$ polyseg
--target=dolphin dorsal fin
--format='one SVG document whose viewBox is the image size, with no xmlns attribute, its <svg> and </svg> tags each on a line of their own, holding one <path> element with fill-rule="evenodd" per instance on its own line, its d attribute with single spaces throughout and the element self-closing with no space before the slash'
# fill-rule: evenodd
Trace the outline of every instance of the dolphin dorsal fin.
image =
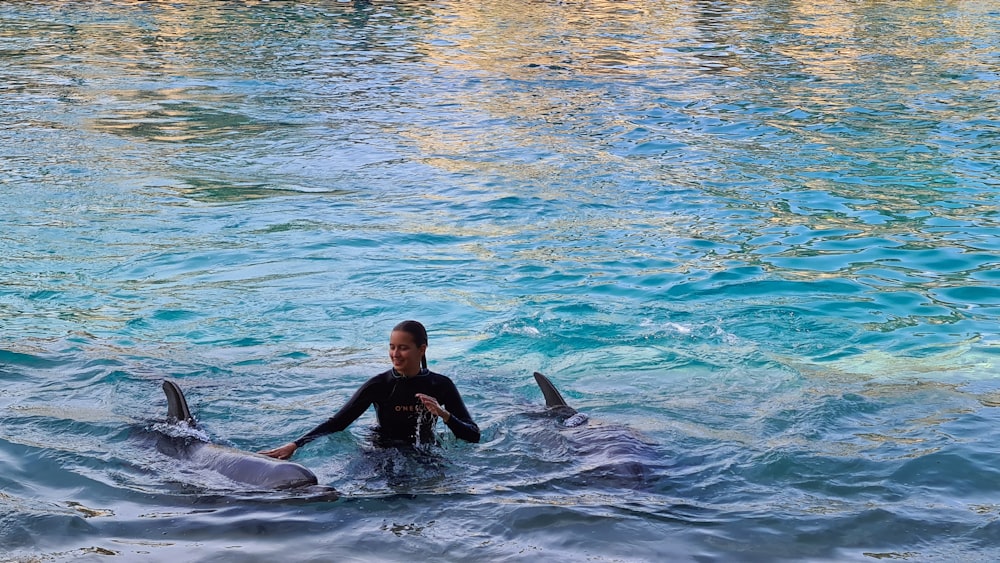
<svg viewBox="0 0 1000 563">
<path fill-rule="evenodd" d="M 545 376 L 538 372 L 534 372 L 534 377 L 542 392 L 546 402 L 546 407 L 552 412 L 563 418 L 562 426 L 573 427 L 583 425 L 589 420 L 588 416 L 577 411 L 568 405 L 552 382 Z"/>
<path fill-rule="evenodd" d="M 568 406 L 567 404 L 553 383 L 545 376 L 538 372 L 534 372 L 534 377 L 542 392 L 545 399 L 546 405 L 548 407 Z"/>
<path fill-rule="evenodd" d="M 190 427 L 195 427 L 195 421 L 189 410 L 185 397 L 179 387 L 174 382 L 167 380 L 163 380 L 163 389 L 167 398 L 168 408 L 168 417 L 179 422 L 186 422 Z"/>
</svg>

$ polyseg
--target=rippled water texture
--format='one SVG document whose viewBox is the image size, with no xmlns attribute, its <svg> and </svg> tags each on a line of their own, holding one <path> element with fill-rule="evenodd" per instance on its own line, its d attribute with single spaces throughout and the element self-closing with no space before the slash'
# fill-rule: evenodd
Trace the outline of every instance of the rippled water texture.
<svg viewBox="0 0 1000 563">
<path fill-rule="evenodd" d="M 1000 554 L 999 404 L 1000 224 L 1000 9 L 991 1 L 778 0 L 638 2 L 132 2 L 0 1 L 0 560 L 276 561 L 281 560 L 721 561 L 830 560 L 995 561 Z M 342 497 L 252 490 L 159 452 L 156 445 L 167 407 L 159 382 L 166 376 L 181 384 L 206 437 L 250 451 L 283 444 L 328 417 L 369 376 L 385 368 L 388 330 L 407 317 L 429 325 L 431 368 L 453 377 L 484 434 L 481 444 L 459 443 L 441 426 L 442 449 L 420 454 L 372 448 L 369 413 L 344 433 L 316 441 L 295 455 Z M 567 429 L 545 413 L 532 370 L 545 372 L 591 423 Z"/>
</svg>

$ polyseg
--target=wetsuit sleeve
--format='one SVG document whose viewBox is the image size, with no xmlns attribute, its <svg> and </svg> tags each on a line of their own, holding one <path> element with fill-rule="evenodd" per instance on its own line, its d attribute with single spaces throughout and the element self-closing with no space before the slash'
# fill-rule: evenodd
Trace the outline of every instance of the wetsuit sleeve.
<svg viewBox="0 0 1000 563">
<path fill-rule="evenodd" d="M 445 394 L 444 400 L 439 400 L 451 416 L 446 424 L 456 437 L 469 442 L 476 443 L 480 442 L 480 430 L 473 420 L 462 400 L 460 395 L 453 383 L 449 380 L 449 388 Z"/>
<path fill-rule="evenodd" d="M 356 420 L 371 406 L 374 386 L 378 378 L 372 378 L 358 389 L 343 407 L 329 419 L 295 441 L 296 446 L 301 447 L 319 437 L 332 433 L 341 431 L 345 429 Z"/>
</svg>

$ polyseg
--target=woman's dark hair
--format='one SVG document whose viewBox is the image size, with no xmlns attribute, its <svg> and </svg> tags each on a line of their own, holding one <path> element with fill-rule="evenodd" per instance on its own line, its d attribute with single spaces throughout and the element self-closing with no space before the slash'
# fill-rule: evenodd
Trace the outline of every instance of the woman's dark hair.
<svg viewBox="0 0 1000 563">
<path fill-rule="evenodd" d="M 413 338 L 414 343 L 417 347 L 426 346 L 428 342 L 428 336 L 425 328 L 420 322 L 413 320 L 406 320 L 396 325 L 392 330 L 406 332 Z M 426 369 L 427 365 L 426 355 L 424 354 L 421 360 L 422 367 Z"/>
</svg>

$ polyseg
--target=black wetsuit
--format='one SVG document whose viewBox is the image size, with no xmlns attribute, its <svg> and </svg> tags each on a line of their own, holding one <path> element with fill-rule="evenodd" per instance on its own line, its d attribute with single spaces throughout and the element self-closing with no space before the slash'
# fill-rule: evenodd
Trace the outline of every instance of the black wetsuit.
<svg viewBox="0 0 1000 563">
<path fill-rule="evenodd" d="M 297 440 L 295 444 L 300 447 L 321 436 L 344 430 L 364 413 L 370 405 L 374 405 L 379 425 L 378 437 L 388 442 L 415 443 L 419 421 L 420 443 L 433 443 L 433 427 L 437 418 L 425 409 L 415 394 L 420 393 L 434 397 L 451 416 L 446 424 L 457 438 L 475 443 L 480 441 L 480 432 L 467 410 L 455 385 L 448 377 L 424 369 L 418 376 L 404 377 L 391 369 L 368 380 L 336 414 Z"/>
</svg>

